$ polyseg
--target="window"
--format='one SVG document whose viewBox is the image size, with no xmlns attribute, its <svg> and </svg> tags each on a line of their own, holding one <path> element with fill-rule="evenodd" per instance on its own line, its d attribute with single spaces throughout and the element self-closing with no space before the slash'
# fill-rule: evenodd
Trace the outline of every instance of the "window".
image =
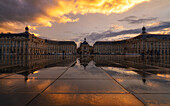
<svg viewBox="0 0 170 106">
<path fill-rule="evenodd" d="M 162 50 L 162 54 L 164 54 L 164 50 Z"/>
</svg>

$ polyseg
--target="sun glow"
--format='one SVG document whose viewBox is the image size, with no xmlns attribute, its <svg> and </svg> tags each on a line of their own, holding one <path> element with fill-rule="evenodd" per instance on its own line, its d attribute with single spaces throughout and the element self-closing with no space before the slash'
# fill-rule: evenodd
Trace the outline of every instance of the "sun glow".
<svg viewBox="0 0 170 106">
<path fill-rule="evenodd" d="M 103 14 L 108 15 L 112 13 L 120 13 L 128 11 L 131 8 L 138 4 L 144 2 L 149 1 L 151 0 L 75 0 L 56 0 L 53 5 L 49 8 L 46 9 L 46 13 L 51 17 L 56 17 L 59 23 L 74 22 L 76 22 L 80 19 L 72 19 L 66 15 L 72 14 L 77 15 L 75 14 L 80 14 L 82 15 L 90 13 L 99 13 Z"/>
</svg>

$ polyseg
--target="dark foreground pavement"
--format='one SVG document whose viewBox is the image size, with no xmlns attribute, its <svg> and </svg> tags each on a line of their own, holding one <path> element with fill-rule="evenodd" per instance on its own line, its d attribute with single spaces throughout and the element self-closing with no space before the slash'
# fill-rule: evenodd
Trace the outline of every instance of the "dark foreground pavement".
<svg viewBox="0 0 170 106">
<path fill-rule="evenodd" d="M 33 106 L 61 105 L 105 105 L 132 106 L 155 105 L 170 105 L 170 83 L 168 78 L 160 77 L 157 75 L 148 72 L 144 72 L 144 70 L 136 69 L 132 69 L 137 71 L 133 71 L 129 68 L 105 67 L 99 67 L 101 66 L 96 67 L 95 62 L 91 61 L 86 65 L 82 65 L 79 60 L 77 60 L 69 64 L 70 65 L 66 67 L 53 67 L 40 69 L 35 71 L 26 78 L 23 75 L 17 74 L 0 75 L 1 79 L 0 80 L 0 106 L 14 106 L 12 105 L 20 106 L 24 105 Z M 107 65 L 113 63 L 108 61 Z"/>
</svg>

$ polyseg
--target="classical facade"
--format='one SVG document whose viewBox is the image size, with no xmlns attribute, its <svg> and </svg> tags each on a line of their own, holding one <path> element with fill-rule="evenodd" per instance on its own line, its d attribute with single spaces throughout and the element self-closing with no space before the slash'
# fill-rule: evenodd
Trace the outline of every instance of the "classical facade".
<svg viewBox="0 0 170 106">
<path fill-rule="evenodd" d="M 10 54 L 25 55 L 29 54 L 33 55 L 46 54 L 76 54 L 76 50 L 77 46 L 75 42 L 73 41 L 55 41 L 44 39 L 37 37 L 33 34 L 29 33 L 29 29 L 27 26 L 24 33 L 20 33 L 16 34 L 6 33 L 7 34 L 1 33 L 0 36 L 0 54 Z"/>
<path fill-rule="evenodd" d="M 94 54 L 123 54 L 124 53 L 124 49 L 123 51 L 122 46 L 124 46 L 125 41 L 115 41 L 117 42 L 111 41 L 97 41 L 94 45 Z"/>
<path fill-rule="evenodd" d="M 48 50 L 48 54 L 76 54 L 77 50 L 77 46 L 75 42 L 73 41 L 59 41 L 45 40 L 46 43 L 48 47 L 48 48 L 47 52 Z"/>
<path fill-rule="evenodd" d="M 80 44 L 79 50 L 79 54 L 86 55 L 88 55 L 92 53 L 93 47 L 89 45 L 87 41 L 86 42 L 86 38 L 83 39 L 85 40 L 81 43 Z"/>
<path fill-rule="evenodd" d="M 97 41 L 94 45 L 94 53 L 97 54 L 133 54 L 150 55 L 170 55 L 170 35 L 156 34 L 152 34 L 146 33 L 145 28 L 144 26 L 142 29 L 142 33 L 139 35 L 133 38 L 125 40 L 119 41 Z"/>
</svg>

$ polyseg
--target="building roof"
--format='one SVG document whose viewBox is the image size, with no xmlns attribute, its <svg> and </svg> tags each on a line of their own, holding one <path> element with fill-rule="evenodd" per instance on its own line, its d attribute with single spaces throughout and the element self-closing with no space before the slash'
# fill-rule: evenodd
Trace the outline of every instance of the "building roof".
<svg viewBox="0 0 170 106">
<path fill-rule="evenodd" d="M 25 32 L 21 33 L 2 33 L 0 34 L 0 38 L 6 37 L 5 38 L 7 37 L 8 38 L 18 37 L 22 37 L 29 38 L 29 35 L 33 35 L 34 37 L 34 35 L 29 33 L 29 29 L 27 25 L 25 28 Z"/>
<path fill-rule="evenodd" d="M 151 38 L 164 39 L 169 39 L 170 41 L 170 35 L 166 34 L 167 35 L 163 34 L 165 35 L 161 34 L 151 34 L 147 33 L 144 33 L 140 34 L 140 35 L 130 39 L 142 39 Z M 104 45 L 117 44 L 123 43 L 127 42 L 125 41 L 128 40 L 127 38 L 126 40 L 118 41 L 96 41 L 94 45 Z"/>
<path fill-rule="evenodd" d="M 104 45 L 117 44 L 121 43 L 125 43 L 127 41 L 123 40 L 121 41 L 96 41 L 94 45 L 102 45 L 100 44 Z"/>
<path fill-rule="evenodd" d="M 16 34 L 12 33 L 2 33 L 0 34 L 0 38 L 7 37 L 11 38 L 16 37 L 22 37 L 29 38 L 29 33 L 23 32 L 25 33 L 20 33 Z"/>
<path fill-rule="evenodd" d="M 85 41 L 82 43 L 80 44 L 89 44 Z"/>
<path fill-rule="evenodd" d="M 87 43 L 86 38 L 84 38 L 84 42 L 79 45 L 85 44 L 83 45 L 88 45 L 88 41 Z"/>
<path fill-rule="evenodd" d="M 72 45 L 70 44 L 75 45 L 77 44 L 73 41 L 59 41 L 47 40 L 46 38 L 45 42 L 51 44 L 64 45 Z"/>
</svg>

